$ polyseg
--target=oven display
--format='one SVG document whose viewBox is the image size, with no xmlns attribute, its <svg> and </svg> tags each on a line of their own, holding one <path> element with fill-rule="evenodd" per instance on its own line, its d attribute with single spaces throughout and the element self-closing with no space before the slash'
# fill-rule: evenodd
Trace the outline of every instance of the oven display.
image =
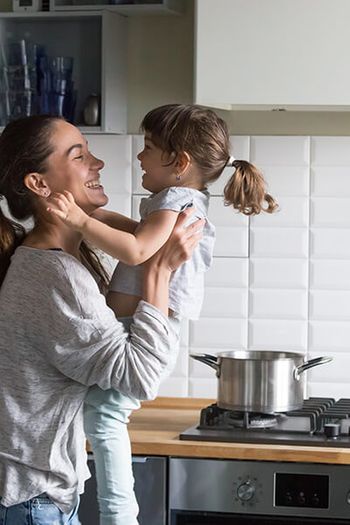
<svg viewBox="0 0 350 525">
<path fill-rule="evenodd" d="M 329 476 L 325 475 L 319 475 L 275 473 L 275 507 L 300 507 L 325 509 L 329 508 Z"/>
</svg>

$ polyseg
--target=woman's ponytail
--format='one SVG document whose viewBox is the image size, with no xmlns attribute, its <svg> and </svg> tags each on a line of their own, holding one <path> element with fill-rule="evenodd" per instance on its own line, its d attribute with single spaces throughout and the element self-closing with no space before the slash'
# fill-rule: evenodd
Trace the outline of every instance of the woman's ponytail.
<svg viewBox="0 0 350 525">
<path fill-rule="evenodd" d="M 10 262 L 10 260 L 12 255 L 17 247 L 21 242 L 25 234 L 25 230 L 23 226 L 13 221 L 5 216 L 3 212 L 0 207 L 0 287 L 4 279 Z"/>
<path fill-rule="evenodd" d="M 269 213 L 273 212 L 277 209 L 278 205 L 271 195 L 266 192 L 266 184 L 262 173 L 252 164 L 246 161 L 240 160 L 234 160 L 231 165 L 236 168 L 234 173 L 227 183 L 224 189 L 224 201 L 226 206 L 233 206 L 233 208 L 246 215 L 253 215 L 258 214 L 262 211 Z M 263 207 L 266 200 L 267 206 Z"/>
</svg>

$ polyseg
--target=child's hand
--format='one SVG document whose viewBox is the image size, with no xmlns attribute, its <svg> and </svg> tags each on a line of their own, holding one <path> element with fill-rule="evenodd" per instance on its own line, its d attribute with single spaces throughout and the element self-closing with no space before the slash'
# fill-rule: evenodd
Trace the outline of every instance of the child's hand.
<svg viewBox="0 0 350 525">
<path fill-rule="evenodd" d="M 86 222 L 89 217 L 75 202 L 73 195 L 69 191 L 65 191 L 62 193 L 56 193 L 51 195 L 47 200 L 51 205 L 46 210 L 58 217 L 67 225 L 77 230 L 83 229 Z"/>
</svg>

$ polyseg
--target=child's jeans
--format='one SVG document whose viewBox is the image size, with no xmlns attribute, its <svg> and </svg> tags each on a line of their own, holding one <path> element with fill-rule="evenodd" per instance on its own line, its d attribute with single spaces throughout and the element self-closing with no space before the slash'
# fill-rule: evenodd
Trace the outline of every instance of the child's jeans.
<svg viewBox="0 0 350 525">
<path fill-rule="evenodd" d="M 134 492 L 134 481 L 132 469 L 131 449 L 127 426 L 128 417 L 133 409 L 139 408 L 140 404 L 138 400 L 130 398 L 114 390 L 104 391 L 95 386 L 91 388 L 85 401 L 84 414 L 85 431 L 92 448 L 94 456 L 100 517 L 100 525 L 137 525 L 138 506 Z"/>
<path fill-rule="evenodd" d="M 41 495 L 19 504 L 8 507 L 6 507 L 0 504 L 0 525 L 81 525 L 77 514 L 78 508 L 78 503 L 70 514 L 65 514 L 44 494 Z"/>
<path fill-rule="evenodd" d="M 91 445 L 94 454 L 100 517 L 100 525 L 137 525 L 138 506 L 134 492 L 134 481 L 132 467 L 131 449 L 127 426 L 131 411 L 140 408 L 140 402 L 136 399 L 124 395 L 114 390 L 102 390 L 96 386 L 91 387 L 85 400 L 84 415 L 85 433 Z M 166 369 L 166 374 L 170 372 L 175 363 L 178 347 L 178 338 L 172 344 L 172 357 L 170 366 Z M 175 336 L 178 337 L 180 323 L 180 319 L 171 319 Z M 130 323 L 130 319 L 126 318 L 121 320 L 128 330 Z"/>
</svg>

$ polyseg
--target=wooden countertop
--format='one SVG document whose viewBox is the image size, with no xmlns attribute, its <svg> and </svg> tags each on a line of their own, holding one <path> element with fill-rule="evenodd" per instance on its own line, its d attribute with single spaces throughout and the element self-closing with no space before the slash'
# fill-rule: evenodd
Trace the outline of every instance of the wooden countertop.
<svg viewBox="0 0 350 525">
<path fill-rule="evenodd" d="M 133 412 L 129 426 L 133 455 L 161 455 L 181 457 L 229 459 L 324 463 L 339 464 L 350 464 L 350 448 L 312 447 L 306 446 L 266 445 L 189 441 L 180 441 L 178 436 L 180 432 L 198 423 L 200 410 L 216 400 L 204 399 L 178 398 L 165 398 L 159 397 L 154 401 L 142 403 L 142 409 Z"/>
</svg>

